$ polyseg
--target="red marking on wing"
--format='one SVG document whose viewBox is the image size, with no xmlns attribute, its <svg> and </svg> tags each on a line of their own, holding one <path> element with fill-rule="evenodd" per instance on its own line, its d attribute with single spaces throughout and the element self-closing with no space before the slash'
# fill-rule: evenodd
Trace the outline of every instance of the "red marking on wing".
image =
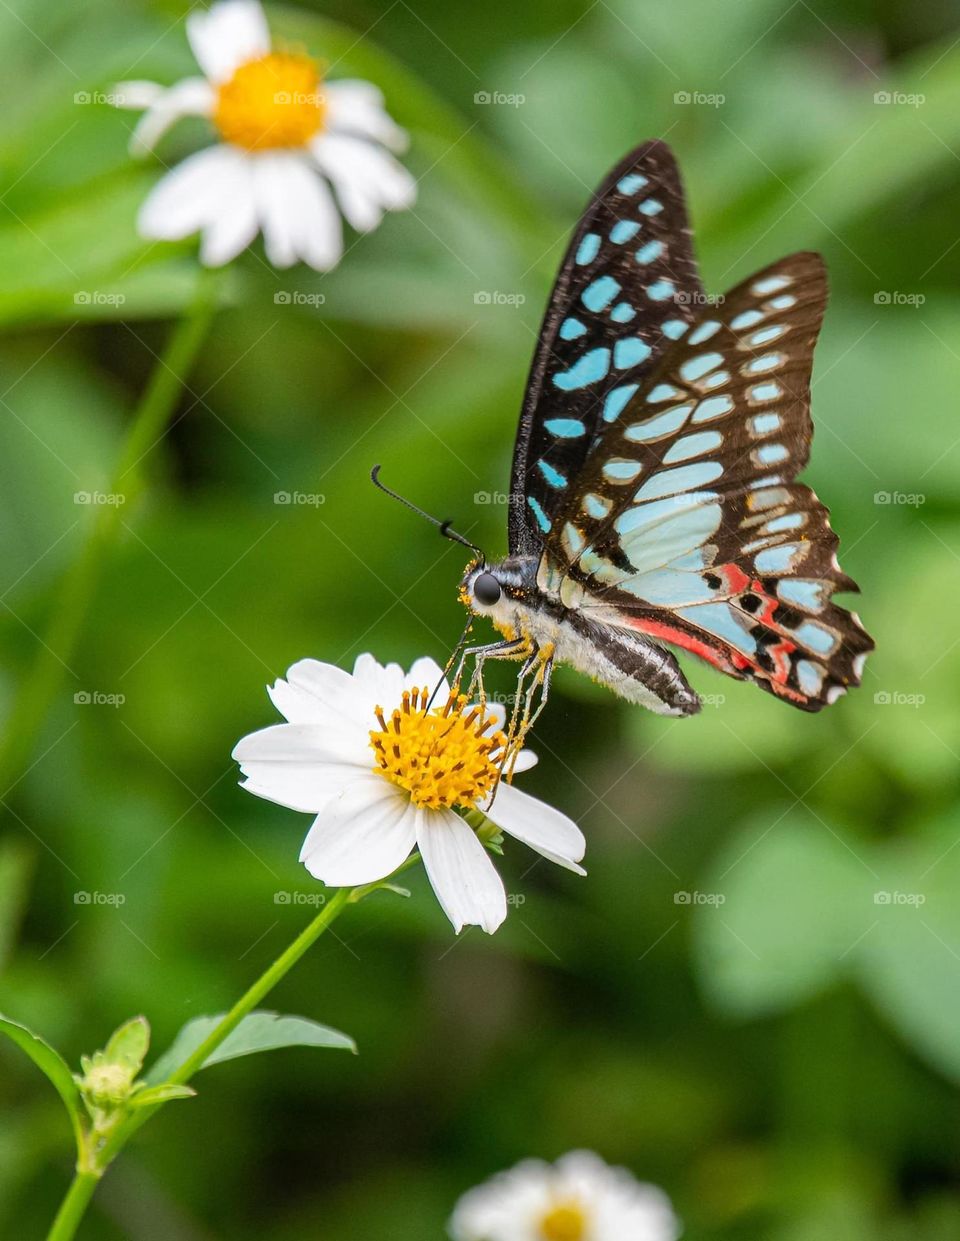
<svg viewBox="0 0 960 1241">
<path fill-rule="evenodd" d="M 782 684 L 786 682 L 791 668 L 789 656 L 797 648 L 794 643 L 784 640 L 766 647 L 767 653 L 773 661 L 775 670 L 771 679 Z"/>
<path fill-rule="evenodd" d="M 625 618 L 630 626 L 647 635 L 676 645 L 698 656 L 724 672 L 736 676 L 738 671 L 750 666 L 750 662 L 738 652 L 727 650 L 728 659 L 722 649 L 718 649 L 668 624 L 645 618 Z"/>
</svg>

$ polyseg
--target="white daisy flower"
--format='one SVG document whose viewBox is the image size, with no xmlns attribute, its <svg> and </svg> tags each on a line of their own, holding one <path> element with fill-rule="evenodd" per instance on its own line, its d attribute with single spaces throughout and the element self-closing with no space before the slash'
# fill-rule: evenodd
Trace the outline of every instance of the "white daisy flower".
<svg viewBox="0 0 960 1241">
<path fill-rule="evenodd" d="M 666 1194 L 653 1185 L 638 1182 L 626 1169 L 610 1167 L 593 1153 L 580 1151 L 567 1154 L 552 1165 L 538 1160 L 525 1161 L 465 1194 L 457 1205 L 449 1227 L 454 1241 L 675 1241 L 681 1230 Z"/>
<path fill-rule="evenodd" d="M 320 271 L 332 268 L 342 255 L 342 228 L 333 193 L 346 220 L 360 233 L 375 229 L 385 211 L 411 207 L 417 194 L 413 176 L 384 149 L 404 150 L 407 136 L 385 112 L 381 91 L 363 80 L 324 81 L 317 63 L 300 52 L 273 50 L 266 19 L 258 0 L 220 0 L 207 11 L 192 12 L 187 19 L 187 36 L 204 76 L 190 77 L 169 88 L 145 81 L 122 82 L 116 87 L 116 106 L 146 110 L 132 135 L 131 150 L 136 156 L 148 153 L 175 121 L 187 116 L 208 117 L 223 141 L 191 155 L 161 179 L 142 206 L 137 223 L 141 234 L 151 239 L 174 240 L 201 232 L 201 262 L 218 267 L 235 257 L 262 231 L 267 257 L 279 269 L 301 260 Z"/>
<path fill-rule="evenodd" d="M 316 816 L 299 856 L 310 873 L 330 886 L 355 886 L 374 882 L 392 874 L 417 847 L 438 900 L 458 933 L 466 923 L 494 932 L 508 912 L 504 887 L 485 846 L 458 810 L 481 809 L 497 827 L 559 865 L 580 874 L 586 839 L 576 824 L 561 812 L 498 779 L 506 743 L 503 707 L 489 704 L 485 710 L 453 695 L 440 667 L 431 658 L 418 659 L 406 675 L 398 664 L 380 665 L 369 653 L 358 657 L 352 675 L 335 666 L 308 659 L 295 664 L 267 692 L 287 722 L 247 735 L 233 750 L 245 778 L 242 786 L 258 796 Z M 524 750 L 517 755 L 514 770 L 520 773 L 536 764 L 536 756 Z"/>
</svg>

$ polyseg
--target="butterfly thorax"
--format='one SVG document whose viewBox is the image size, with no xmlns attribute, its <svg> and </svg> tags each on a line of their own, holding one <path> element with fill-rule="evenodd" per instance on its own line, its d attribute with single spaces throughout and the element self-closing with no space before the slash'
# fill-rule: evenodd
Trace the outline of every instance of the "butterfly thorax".
<svg viewBox="0 0 960 1241">
<path fill-rule="evenodd" d="M 617 622 L 615 613 L 598 599 L 587 597 L 579 590 L 574 607 L 566 596 L 562 575 L 550 568 L 546 557 L 513 556 L 491 565 L 477 561 L 469 565 L 460 588 L 461 601 L 476 614 L 487 618 L 508 642 L 517 644 L 511 658 L 524 659 L 539 655 L 541 659 L 573 667 L 627 700 L 666 715 L 690 714 L 699 709 L 699 702 L 671 656 L 655 642 Z M 500 589 L 495 601 L 491 578 Z"/>
</svg>

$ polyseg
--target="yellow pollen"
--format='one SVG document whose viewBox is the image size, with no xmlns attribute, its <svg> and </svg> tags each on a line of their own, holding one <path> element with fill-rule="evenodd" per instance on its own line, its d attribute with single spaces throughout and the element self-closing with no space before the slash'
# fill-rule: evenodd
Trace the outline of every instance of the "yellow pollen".
<svg viewBox="0 0 960 1241">
<path fill-rule="evenodd" d="M 567 1201 L 554 1206 L 540 1222 L 539 1230 L 542 1241 L 584 1241 L 587 1235 L 587 1219 L 581 1206 L 575 1202 Z"/>
<path fill-rule="evenodd" d="M 252 151 L 305 146 L 323 127 L 327 106 L 322 93 L 320 73 L 316 62 L 304 55 L 275 52 L 239 65 L 231 78 L 219 87 L 213 115 L 214 122 L 226 142 Z"/>
<path fill-rule="evenodd" d="M 451 696 L 444 705 L 427 709 L 431 692 L 425 688 L 404 692 L 401 704 L 388 719 L 380 706 L 375 711 L 381 729 L 370 731 L 370 742 L 375 758 L 375 770 L 407 792 L 415 805 L 432 809 L 457 806 L 472 807 L 494 791 L 507 738 L 495 727 L 495 720 L 476 706 L 469 706 L 465 696 Z"/>
</svg>

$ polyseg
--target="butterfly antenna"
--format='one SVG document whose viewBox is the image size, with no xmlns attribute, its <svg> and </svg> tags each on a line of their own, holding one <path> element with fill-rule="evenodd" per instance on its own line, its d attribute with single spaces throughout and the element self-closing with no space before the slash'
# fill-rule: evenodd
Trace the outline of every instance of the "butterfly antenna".
<svg viewBox="0 0 960 1241">
<path fill-rule="evenodd" d="M 450 521 L 440 520 L 432 516 L 407 499 L 383 484 L 378 477 L 381 467 L 378 463 L 371 471 L 371 480 L 377 488 L 439 528 L 441 535 L 466 547 L 476 553 L 485 564 L 486 558 L 483 550 L 453 529 Z"/>
</svg>

